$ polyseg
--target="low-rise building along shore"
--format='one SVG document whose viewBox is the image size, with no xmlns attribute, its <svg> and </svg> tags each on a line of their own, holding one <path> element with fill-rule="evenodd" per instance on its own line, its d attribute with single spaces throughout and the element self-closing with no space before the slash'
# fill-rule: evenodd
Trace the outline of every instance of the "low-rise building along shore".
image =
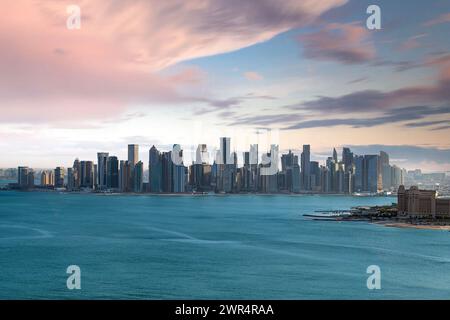
<svg viewBox="0 0 450 320">
<path fill-rule="evenodd" d="M 403 185 L 399 187 L 398 194 L 398 201 L 397 206 L 398 216 L 406 216 L 410 218 L 416 218 L 421 219 L 425 218 L 430 219 L 435 219 L 450 218 L 450 198 L 439 198 L 437 192 L 432 190 L 421 190 L 417 187 L 413 186 L 407 191 Z"/>
</svg>

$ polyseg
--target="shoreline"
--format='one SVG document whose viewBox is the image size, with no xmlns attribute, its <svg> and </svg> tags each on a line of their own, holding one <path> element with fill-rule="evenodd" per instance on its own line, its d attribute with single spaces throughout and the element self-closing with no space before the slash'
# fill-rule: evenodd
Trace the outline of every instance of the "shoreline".
<svg viewBox="0 0 450 320">
<path fill-rule="evenodd" d="M 419 225 L 405 222 L 389 221 L 377 221 L 375 222 L 369 222 L 372 224 L 378 225 L 390 228 L 410 229 L 427 230 L 449 231 L 450 231 L 450 225 Z"/>
</svg>

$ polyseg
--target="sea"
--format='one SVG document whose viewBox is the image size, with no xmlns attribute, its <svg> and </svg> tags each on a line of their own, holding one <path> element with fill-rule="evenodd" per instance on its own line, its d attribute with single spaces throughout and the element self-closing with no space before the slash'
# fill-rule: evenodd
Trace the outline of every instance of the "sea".
<svg viewBox="0 0 450 320">
<path fill-rule="evenodd" d="M 320 210 L 345 210 L 354 206 L 391 204 L 397 199 L 389 197 L 362 197 L 319 195 L 217 195 L 197 196 L 73 194 L 69 193 L 0 191 L 0 299 L 357 299 L 450 299 L 450 232 L 444 231 L 392 228 L 363 222 L 314 221 L 302 216 Z M 68 266 L 78 266 L 80 271 L 80 289 L 69 289 L 66 282 L 72 273 L 67 273 Z M 375 289 L 367 283 L 372 275 L 370 265 L 379 267 L 379 286 Z"/>
</svg>

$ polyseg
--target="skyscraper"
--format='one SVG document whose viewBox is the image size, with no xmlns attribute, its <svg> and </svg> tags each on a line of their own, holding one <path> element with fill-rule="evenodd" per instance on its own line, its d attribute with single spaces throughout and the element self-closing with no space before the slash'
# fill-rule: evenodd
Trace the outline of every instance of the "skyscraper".
<svg viewBox="0 0 450 320">
<path fill-rule="evenodd" d="M 97 163 L 98 178 L 97 179 L 98 185 L 100 189 L 105 189 L 107 186 L 107 163 L 109 155 L 110 154 L 105 152 L 104 152 L 97 153 L 98 162 Z"/>
<path fill-rule="evenodd" d="M 173 164 L 171 156 L 171 151 L 167 152 L 163 152 L 161 156 L 162 168 L 162 191 L 168 193 L 174 192 L 173 191 Z"/>
<path fill-rule="evenodd" d="M 310 145 L 303 145 L 303 151 L 301 155 L 301 173 L 302 189 L 307 191 L 311 190 L 311 185 L 310 176 L 311 172 L 310 165 Z"/>
<path fill-rule="evenodd" d="M 381 175 L 379 169 L 379 155 L 364 155 L 364 191 L 369 192 L 376 193 L 380 189 Z"/>
<path fill-rule="evenodd" d="M 18 169 L 18 184 L 20 188 L 27 188 L 28 186 L 28 174 L 30 170 L 28 167 L 24 166 L 19 166 Z"/>
<path fill-rule="evenodd" d="M 353 165 L 354 159 L 354 155 L 349 148 L 344 147 L 342 153 L 342 161 L 344 165 L 344 171 L 346 172 L 350 171 Z"/>
<path fill-rule="evenodd" d="M 57 167 L 54 172 L 55 176 L 55 187 L 58 188 L 62 188 L 64 187 L 65 169 L 62 167 Z"/>
<path fill-rule="evenodd" d="M 186 180 L 186 167 L 183 165 L 175 165 L 174 163 L 173 174 L 173 192 L 177 193 L 181 193 L 185 192 Z"/>
<path fill-rule="evenodd" d="M 385 190 L 390 190 L 392 186 L 391 171 L 391 167 L 389 161 L 389 156 L 386 152 L 382 151 L 380 151 L 379 162 L 379 169 L 381 173 L 382 187 Z"/>
<path fill-rule="evenodd" d="M 354 159 L 355 170 L 354 177 L 354 182 L 353 184 L 355 193 L 356 192 L 361 192 L 365 191 L 364 188 L 364 180 L 365 182 L 364 175 L 364 156 L 355 156 Z"/>
<path fill-rule="evenodd" d="M 129 144 L 128 147 L 128 163 L 132 166 L 134 167 L 137 163 L 139 160 L 139 146 L 135 144 Z"/>
<path fill-rule="evenodd" d="M 149 151 L 149 180 L 150 192 L 155 192 L 157 193 L 162 192 L 162 166 L 161 157 L 160 153 L 154 145 L 153 145 Z"/>
<path fill-rule="evenodd" d="M 130 192 L 132 188 L 131 179 L 130 180 L 131 174 L 131 167 L 128 161 L 121 160 L 120 163 L 120 170 L 119 181 L 120 191 L 123 192 Z"/>
<path fill-rule="evenodd" d="M 133 187 L 133 192 L 134 192 L 138 193 L 143 192 L 143 178 L 144 170 L 143 163 L 142 161 L 138 161 L 135 165 L 134 168 Z"/>
<path fill-rule="evenodd" d="M 106 183 L 105 187 L 109 189 L 118 189 L 119 187 L 119 161 L 117 157 L 115 156 L 108 156 L 106 164 Z"/>
<path fill-rule="evenodd" d="M 67 171 L 67 187 L 68 191 L 73 191 L 74 189 L 74 169 L 72 168 L 68 168 Z"/>
</svg>

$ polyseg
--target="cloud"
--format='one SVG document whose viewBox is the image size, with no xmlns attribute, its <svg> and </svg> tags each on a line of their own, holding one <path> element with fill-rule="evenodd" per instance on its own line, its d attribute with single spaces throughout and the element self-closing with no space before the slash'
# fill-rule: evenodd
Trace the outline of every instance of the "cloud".
<svg viewBox="0 0 450 320">
<path fill-rule="evenodd" d="M 377 90 L 363 90 L 336 97 L 321 96 L 316 99 L 288 106 L 289 109 L 296 110 L 305 110 L 318 113 L 349 113 L 360 112 L 364 113 L 382 111 L 398 107 L 402 107 L 419 103 L 422 104 L 446 104 L 450 103 L 450 56 L 444 56 L 425 62 L 429 66 L 434 66 L 439 72 L 437 80 L 434 84 L 427 86 L 413 86 L 385 92 Z"/>
<path fill-rule="evenodd" d="M 263 76 L 257 72 L 253 71 L 248 71 L 244 73 L 244 77 L 248 80 L 254 81 L 258 81 L 263 79 Z"/>
<path fill-rule="evenodd" d="M 428 21 L 423 24 L 423 25 L 428 27 L 444 23 L 446 23 L 450 22 L 450 13 L 446 13 L 439 16 L 434 19 Z"/>
<path fill-rule="evenodd" d="M 369 40 L 369 34 L 367 29 L 361 25 L 354 23 L 348 24 L 336 23 L 332 23 L 326 25 L 322 30 L 304 35 L 300 36 L 299 40 L 303 46 L 304 56 L 310 59 L 337 61 L 346 64 L 356 64 L 365 63 L 375 58 L 375 48 Z"/>
<path fill-rule="evenodd" d="M 418 106 L 414 107 L 406 107 L 390 110 L 379 116 L 364 118 L 340 118 L 322 119 L 303 121 L 285 128 L 285 130 L 303 129 L 323 127 L 344 126 L 350 126 L 354 128 L 371 127 L 407 121 L 423 119 L 431 115 L 450 115 L 450 107 L 437 107 Z"/>
<path fill-rule="evenodd" d="M 416 122 L 410 123 L 405 124 L 406 127 L 410 127 L 414 128 L 419 127 L 425 127 L 432 126 L 440 124 L 449 124 L 450 126 L 450 119 L 448 120 L 429 121 Z M 442 128 L 441 126 L 440 128 Z"/>
<path fill-rule="evenodd" d="M 81 30 L 70 30 L 66 29 L 66 3 L 54 0 L 42 1 L 8 0 L 3 4 L 2 27 L 0 31 L 0 71 L 1 122 L 27 122 L 78 121 L 90 118 L 100 119 L 106 116 L 124 112 L 130 104 L 141 103 L 150 104 L 195 102 L 200 99 L 181 94 L 183 88 L 202 81 L 196 70 L 183 70 L 177 75 L 168 76 L 161 75 L 160 71 L 181 61 L 228 52 L 268 40 L 286 30 L 311 23 L 324 12 L 334 7 L 344 4 L 347 0 L 310 0 L 302 1 L 290 0 L 280 3 L 267 0 L 254 1 L 230 0 L 206 0 L 194 1 L 174 0 L 162 1 L 152 0 L 92 1 L 84 0 L 76 1 L 81 9 Z"/>
<path fill-rule="evenodd" d="M 407 39 L 407 40 L 400 44 L 399 49 L 402 51 L 408 51 L 417 48 L 421 46 L 420 42 L 418 40 L 420 39 L 428 36 L 428 34 L 418 34 L 420 35 L 413 36 Z"/>
</svg>

